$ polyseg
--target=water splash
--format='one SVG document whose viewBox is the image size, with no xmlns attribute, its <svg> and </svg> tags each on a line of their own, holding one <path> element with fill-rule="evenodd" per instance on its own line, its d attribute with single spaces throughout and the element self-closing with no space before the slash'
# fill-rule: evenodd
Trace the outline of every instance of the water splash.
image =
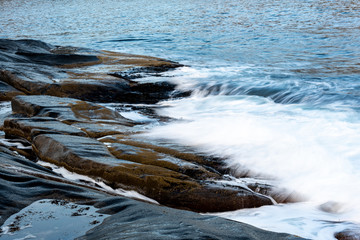
<svg viewBox="0 0 360 240">
<path fill-rule="evenodd" d="M 155 127 L 146 137 L 169 139 L 183 145 L 188 145 L 208 154 L 227 158 L 226 164 L 234 170 L 235 176 L 250 175 L 256 177 L 268 177 L 276 181 L 279 186 L 301 194 L 306 200 L 306 205 L 294 205 L 290 207 L 270 207 L 270 211 L 260 209 L 259 211 L 273 216 L 278 219 L 278 225 L 270 230 L 283 231 L 286 224 L 293 224 L 298 230 L 290 233 L 297 234 L 302 231 L 302 225 L 314 225 L 307 229 L 334 233 L 345 226 L 339 227 L 338 221 L 343 222 L 349 221 L 356 222 L 360 216 L 360 209 L 358 205 L 360 201 L 360 191 L 358 187 L 360 183 L 360 150 L 357 146 L 360 141 L 360 122 L 357 112 L 338 106 L 330 105 L 321 109 L 311 107 L 307 105 L 289 105 L 277 104 L 269 99 L 252 96 L 230 96 L 219 95 L 206 97 L 195 96 L 191 98 L 162 103 L 170 107 L 159 109 L 159 114 L 173 117 L 182 120 L 171 124 Z M 261 214 L 248 222 L 257 226 L 266 227 L 261 221 Z M 297 208 L 298 220 L 290 223 L 292 211 Z M 242 211 L 239 217 L 231 218 L 247 222 L 249 218 Z M 323 235 L 309 235 L 305 232 L 301 236 L 324 240 Z M 312 218 L 314 209 L 323 213 L 316 218 Z M 313 224 L 321 220 L 325 224 Z M 324 214 L 324 210 L 332 213 Z M 333 222 L 336 217 L 336 223 L 328 223 Z M 251 214 L 251 210 L 245 213 Z"/>
</svg>

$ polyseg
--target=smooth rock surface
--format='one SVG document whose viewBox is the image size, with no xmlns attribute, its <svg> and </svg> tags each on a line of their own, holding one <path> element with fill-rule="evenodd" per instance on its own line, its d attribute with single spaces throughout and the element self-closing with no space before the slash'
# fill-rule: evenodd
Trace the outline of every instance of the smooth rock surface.
<svg viewBox="0 0 360 240">
<path fill-rule="evenodd" d="M 151 71 L 160 72 L 182 66 L 177 63 L 158 58 L 105 51 L 97 51 L 72 47 L 58 47 L 34 40 L 14 40 L 0 39 L 0 80 L 18 90 L 11 89 L 12 93 L 4 97 L 5 100 L 22 93 L 29 95 L 47 95 L 76 98 L 82 100 L 101 102 L 108 102 L 155 103 L 159 101 L 171 97 L 190 95 L 188 93 L 176 91 L 174 84 L 162 82 L 149 83 L 141 84 L 121 77 L 121 72 L 137 68 L 143 69 L 143 71 Z"/>
<path fill-rule="evenodd" d="M 80 204 L 92 205 L 99 208 L 100 213 L 113 214 L 101 224 L 78 239 L 195 239 L 238 239 L 259 240 L 266 239 L 293 240 L 301 238 L 289 235 L 264 231 L 248 225 L 216 217 L 203 216 L 196 213 L 159 206 L 118 196 L 113 196 L 99 189 L 88 187 L 80 183 L 72 182 L 58 176 L 48 169 L 40 166 L 28 160 L 19 157 L 0 145 L 0 186 L 1 190 L 0 205 L 0 226 L 4 223 L 6 219 L 37 200 L 46 199 L 54 199 L 54 203 L 61 204 L 65 199 Z M 52 217 L 57 217 L 55 212 Z M 34 213 L 33 217 L 38 216 Z M 0 230 L 0 239 L 2 234 Z"/>
</svg>

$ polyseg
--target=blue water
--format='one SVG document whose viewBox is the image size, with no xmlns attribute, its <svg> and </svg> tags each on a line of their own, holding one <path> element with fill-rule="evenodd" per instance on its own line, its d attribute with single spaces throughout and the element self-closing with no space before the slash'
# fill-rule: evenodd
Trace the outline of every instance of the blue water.
<svg viewBox="0 0 360 240">
<path fill-rule="evenodd" d="M 149 137 L 164 138 L 194 147 L 209 154 L 228 157 L 227 164 L 241 174 L 242 168 L 251 170 L 254 176 L 270 176 L 278 180 L 277 184 L 291 191 L 295 191 L 306 198 L 305 205 L 291 206 L 287 212 L 293 218 L 289 220 L 282 210 L 259 210 L 264 215 L 248 212 L 234 213 L 224 216 L 273 230 L 286 231 L 315 239 L 326 239 L 340 228 L 338 223 L 330 226 L 328 221 L 345 221 L 360 222 L 360 209 L 357 205 L 360 200 L 360 151 L 358 146 L 360 142 L 360 2 L 349 0 L 336 1 L 332 0 L 208 0 L 170 0 L 164 1 L 124 0 L 112 1 L 108 0 L 88 1 L 2 0 L 0 4 L 0 38 L 33 38 L 60 45 L 70 45 L 161 57 L 183 63 L 186 67 L 164 74 L 163 79 L 178 83 L 180 88 L 195 90 L 191 98 L 160 103 L 167 107 L 158 113 L 188 121 L 156 127 L 149 133 Z M 331 214 L 313 213 L 329 203 L 336 203 Z M 263 225 L 260 218 L 248 216 L 266 216 L 265 212 L 271 212 L 269 220 Z M 290 212 L 299 214 L 295 218 Z M 278 220 L 271 219 L 277 214 Z"/>
<path fill-rule="evenodd" d="M 251 1 L 220 0 L 216 1 L 145 1 L 141 0 L 129 1 L 42 1 L 26 1 L 1 1 L 0 28 L 0 37 L 9 38 L 36 38 L 55 44 L 64 44 L 103 49 L 114 49 L 127 52 L 163 57 L 189 64 L 194 67 L 234 66 L 251 65 L 257 67 L 256 71 L 232 78 L 221 74 L 216 80 L 219 85 L 226 83 L 229 94 L 248 94 L 269 97 L 280 103 L 292 103 L 307 102 L 311 104 L 324 104 L 336 102 L 342 105 L 358 105 L 358 77 L 360 73 L 360 4 L 356 1 L 306 1 L 302 0 L 288 1 L 257 0 Z M 239 77 L 251 78 L 248 83 L 239 82 Z M 230 90 L 241 87 L 235 91 Z"/>
</svg>

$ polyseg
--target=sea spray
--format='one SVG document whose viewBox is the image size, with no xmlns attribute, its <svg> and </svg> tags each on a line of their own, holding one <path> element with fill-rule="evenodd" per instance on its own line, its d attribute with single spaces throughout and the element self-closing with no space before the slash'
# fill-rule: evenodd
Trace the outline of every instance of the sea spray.
<svg viewBox="0 0 360 240">
<path fill-rule="evenodd" d="M 227 166 L 234 170 L 235 176 L 241 176 L 245 173 L 253 177 L 268 178 L 275 181 L 278 186 L 298 193 L 306 199 L 306 203 L 282 207 L 277 206 L 256 210 L 265 213 L 271 211 L 268 221 L 272 221 L 270 216 L 274 216 L 274 224 L 267 229 L 286 232 L 316 239 L 322 239 L 346 227 L 338 222 L 352 221 L 357 222 L 360 216 L 360 209 L 357 204 L 360 200 L 360 169 L 359 164 L 360 150 L 357 146 L 360 141 L 360 123 L 356 112 L 341 106 L 330 105 L 317 109 L 304 104 L 283 105 L 275 103 L 269 99 L 253 96 L 229 96 L 223 95 L 203 96 L 195 94 L 192 98 L 171 101 L 162 103 L 167 108 L 159 108 L 159 114 L 179 119 L 175 122 L 154 128 L 145 137 L 168 139 L 183 145 L 189 145 L 207 154 L 225 157 Z M 233 213 L 221 215 L 236 220 L 248 222 L 260 227 L 267 228 L 266 224 L 261 224 L 261 214 L 253 214 L 245 211 L 238 214 Z M 297 220 L 292 222 L 291 213 L 294 209 Z M 291 223 L 296 231 L 284 226 Z M 320 212 L 315 219 L 307 216 L 315 216 L 314 211 Z M 311 225 L 307 229 L 302 229 L 302 225 Z M 312 224 L 322 221 L 325 223 L 312 226 Z M 318 233 L 310 235 L 314 231 Z"/>
</svg>

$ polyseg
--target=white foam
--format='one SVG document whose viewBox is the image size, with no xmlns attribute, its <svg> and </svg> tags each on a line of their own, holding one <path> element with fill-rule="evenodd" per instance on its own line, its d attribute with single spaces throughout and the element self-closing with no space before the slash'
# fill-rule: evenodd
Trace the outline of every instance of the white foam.
<svg viewBox="0 0 360 240">
<path fill-rule="evenodd" d="M 310 203 L 295 203 L 293 204 L 284 204 L 273 206 L 265 206 L 254 209 L 246 209 L 230 212 L 211 214 L 233 220 L 247 223 L 267 230 L 288 233 L 310 239 L 323 240 L 336 240 L 334 237 L 334 233 L 340 232 L 346 229 L 351 229 L 354 225 L 342 221 L 344 217 L 340 214 L 333 214 L 322 211 Z"/>
<path fill-rule="evenodd" d="M 42 161 L 38 161 L 37 163 L 43 166 L 46 166 L 51 167 L 54 172 L 59 174 L 63 176 L 65 178 L 74 181 L 78 181 L 80 180 L 92 183 L 97 185 L 109 192 L 114 193 L 118 195 L 141 200 L 152 203 L 156 204 L 160 204 L 155 200 L 147 197 L 135 191 L 131 190 L 126 190 L 118 188 L 119 189 L 114 189 L 109 186 L 102 181 L 100 180 L 96 180 L 87 176 L 82 175 L 72 172 L 69 171 L 63 167 L 60 167 L 50 163 Z"/>
<path fill-rule="evenodd" d="M 236 171 L 239 177 L 250 169 L 253 176 L 264 176 L 277 179 L 279 186 L 302 194 L 313 208 L 317 208 L 321 205 L 330 202 L 337 202 L 336 212 L 342 216 L 342 221 L 350 221 L 357 222 L 360 218 L 360 187 L 360 149 L 357 145 L 360 141 L 360 123 L 358 114 L 350 109 L 342 109 L 338 106 L 331 106 L 321 109 L 311 109 L 304 105 L 288 105 L 276 104 L 266 98 L 243 96 L 214 96 L 204 97 L 195 95 L 191 98 L 162 103 L 169 108 L 160 109 L 158 113 L 183 120 L 171 124 L 156 127 L 145 137 L 169 139 L 184 145 L 190 145 L 205 153 L 228 158 L 227 162 L 228 166 Z M 280 224 L 276 230 L 282 232 L 284 226 Z M 302 223 L 298 221 L 299 228 Z M 304 214 L 306 220 L 306 208 Z M 252 224 L 257 225 L 255 220 Z M 288 221 L 285 217 L 283 221 Z"/>
</svg>

